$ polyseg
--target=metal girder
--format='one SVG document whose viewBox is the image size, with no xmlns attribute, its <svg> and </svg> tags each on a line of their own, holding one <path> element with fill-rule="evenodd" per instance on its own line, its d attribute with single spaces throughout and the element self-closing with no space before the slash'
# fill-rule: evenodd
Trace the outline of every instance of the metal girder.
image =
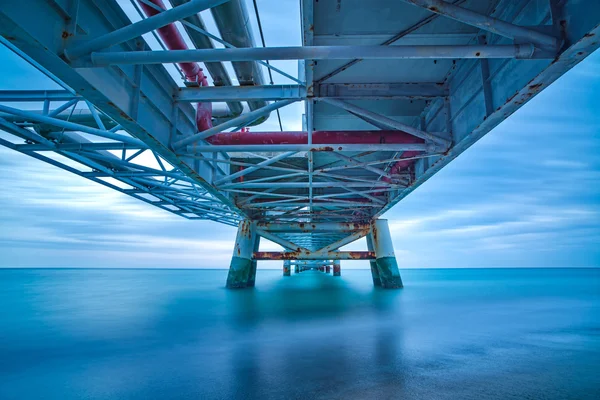
<svg viewBox="0 0 600 400">
<path fill-rule="evenodd" d="M 413 100 L 422 99 L 434 99 L 448 96 L 449 92 L 448 88 L 442 83 L 381 83 L 361 84 L 339 83 L 324 83 L 316 85 L 315 94 L 316 99 L 330 98 L 337 99 L 353 99 L 358 100 L 362 99 L 369 100 L 380 99 L 384 100 L 405 99 Z"/>
<path fill-rule="evenodd" d="M 20 117 L 27 121 L 34 121 L 57 126 L 66 129 L 76 131 L 81 131 L 92 135 L 115 140 L 130 144 L 140 148 L 146 146 L 143 142 L 137 139 L 122 135 L 113 133 L 104 129 L 99 129 L 86 126 L 43 115 L 25 111 L 2 105 L 0 105 L 0 111 Z"/>
<path fill-rule="evenodd" d="M 208 152 L 272 152 L 307 152 L 305 151 L 318 152 L 346 151 L 350 152 L 371 151 L 437 151 L 437 146 L 430 144 L 423 144 L 415 143 L 411 144 L 401 143 L 384 143 L 382 144 L 316 144 L 312 145 L 304 144 L 293 144 L 289 145 L 285 144 L 271 145 L 199 145 L 187 146 L 186 150 L 186 154 L 194 154 Z"/>
<path fill-rule="evenodd" d="M 264 230 L 258 228 L 257 231 L 258 234 L 266 239 L 278 244 L 287 249 L 293 251 L 301 251 L 307 252 L 311 251 L 307 249 L 292 242 L 285 239 L 280 236 Z"/>
<path fill-rule="evenodd" d="M 387 83 L 359 84 L 330 83 L 315 85 L 315 93 L 312 98 L 317 99 L 323 98 L 346 99 L 387 100 L 407 99 L 411 100 L 424 99 L 434 99 L 449 96 L 448 88 L 441 83 Z M 266 100 L 301 100 L 308 99 L 306 89 L 303 85 L 269 85 L 267 86 L 220 86 L 179 88 L 174 95 L 175 101 L 184 103 L 189 102 L 220 102 Z M 3 95 L 0 91 L 0 101 Z"/>
<path fill-rule="evenodd" d="M 388 46 L 398 41 L 404 37 L 412 33 L 435 20 L 439 15 L 437 14 L 433 14 L 421 20 L 408 28 L 402 30 L 392 37 L 379 44 L 382 46 Z M 351 61 L 337 68 L 318 79 L 314 84 L 321 84 L 325 81 L 335 76 L 357 64 L 363 61 L 363 59 L 356 58 Z M 465 2 L 467 0 L 457 0 L 452 4 L 458 5 Z"/>
<path fill-rule="evenodd" d="M 556 51 L 544 51 L 536 49 L 534 45 L 528 43 L 509 45 L 439 45 L 403 46 L 313 46 L 254 48 L 181 50 L 161 51 L 94 52 L 88 59 L 74 60 L 72 65 L 79 68 L 95 68 L 113 65 L 150 64 L 161 64 L 191 62 L 217 62 L 240 61 L 275 60 L 315 60 L 350 59 L 358 57 L 364 59 L 477 59 L 483 58 L 524 59 L 551 59 L 555 57 Z"/>
<path fill-rule="evenodd" d="M 260 222 L 260 221 L 256 223 L 258 228 L 269 232 L 306 233 L 329 232 L 352 232 L 358 230 L 370 229 L 370 224 L 366 223 L 327 223 L 321 222 L 303 223 L 297 222 L 299 223 L 276 223 Z"/>
<path fill-rule="evenodd" d="M 321 260 L 325 259 L 340 260 L 362 260 L 375 259 L 375 253 L 367 251 L 343 251 L 321 252 L 311 252 L 296 251 L 292 252 L 254 252 L 253 258 L 257 260 Z"/>
<path fill-rule="evenodd" d="M 380 124 L 387 126 L 390 128 L 406 132 L 416 137 L 434 142 L 447 147 L 451 144 L 449 140 L 431 133 L 423 131 L 412 126 L 400 122 L 379 114 L 370 111 L 350 103 L 335 99 L 323 98 L 321 101 L 343 109 L 349 112 L 354 113 L 375 121 Z"/>
<path fill-rule="evenodd" d="M 139 37 L 147 33 L 179 20 L 221 4 L 229 0 L 191 0 L 190 2 L 163 12 L 135 23 L 127 25 L 93 39 L 85 39 L 82 42 L 68 48 L 65 53 L 68 58 L 73 59 L 86 55 L 92 52 L 114 46 Z"/>
<path fill-rule="evenodd" d="M 574 3 L 570 2 L 563 3 L 563 19 L 568 15 L 572 20 L 566 27 L 565 35 L 568 45 L 552 62 L 529 66 L 516 62 L 506 63 L 482 80 L 482 74 L 474 74 L 471 78 L 477 82 L 468 82 L 474 95 L 463 98 L 454 97 L 451 101 L 456 110 L 452 116 L 443 117 L 443 114 L 430 109 L 430 114 L 426 115 L 427 123 L 440 118 L 445 118 L 453 128 L 452 134 L 455 139 L 452 147 L 432 163 L 422 164 L 422 169 L 415 174 L 415 179 L 410 186 L 398 192 L 387 205 L 377 212 L 373 217 L 378 218 L 443 168 L 500 123 L 587 56 L 600 47 L 600 43 L 597 39 L 600 35 L 600 4 L 591 1 Z M 480 110 L 476 114 L 468 114 L 475 109 L 481 110 L 481 104 L 475 101 L 477 93 L 487 91 L 485 84 L 496 79 L 495 83 L 488 88 L 494 90 L 493 98 L 488 98 L 494 105 L 492 115 L 482 115 Z M 456 78 L 463 79 L 460 84 L 464 84 L 465 71 L 471 71 L 472 65 L 466 64 L 449 76 L 451 92 Z M 525 75 L 518 81 L 497 80 L 499 76 L 518 76 L 518 72 Z M 474 115 L 470 118 L 457 120 L 457 113 L 465 115 Z M 514 6 L 516 16 L 521 11 L 518 7 Z"/>
<path fill-rule="evenodd" d="M 236 173 L 227 176 L 214 182 L 215 185 L 220 185 L 227 182 L 231 181 L 258 170 L 264 167 L 280 161 L 293 155 L 297 152 L 285 152 L 266 160 L 245 169 L 241 170 Z"/>
<path fill-rule="evenodd" d="M 87 69 L 76 69 L 67 63 L 62 56 L 65 47 L 74 37 L 64 38 L 65 18 L 64 12 L 45 0 L 27 0 L 26 6 L 20 1 L 9 1 L 0 8 L 0 35 L 9 40 L 8 45 L 17 53 L 45 71 L 55 80 L 64 84 L 66 89 L 85 94 L 86 99 L 105 114 L 124 130 L 143 142 L 164 159 L 221 201 L 226 207 L 239 214 L 244 215 L 226 195 L 219 192 L 206 181 L 213 179 L 214 168 L 198 163 L 194 159 L 178 156 L 169 148 L 172 141 L 196 132 L 194 109 L 190 104 L 173 103 L 172 93 L 176 91 L 177 85 L 162 66 L 147 66 L 140 69 L 135 67 Z M 97 5 L 92 1 L 79 1 L 78 27 L 75 31 L 77 40 L 87 41 L 80 32 L 94 32 L 99 37 L 131 25 L 129 18 L 115 2 L 102 2 L 102 14 L 98 13 Z M 138 48 L 135 42 L 128 41 L 114 47 L 123 50 L 134 51 Z M 38 19 L 31 18 L 30 9 L 35 9 L 39 16 L 43 16 L 43 23 Z"/>
<path fill-rule="evenodd" d="M 240 101 L 265 100 L 301 100 L 306 98 L 306 90 L 304 86 L 298 85 L 268 85 L 263 86 L 223 86 L 179 88 L 174 95 L 175 101 L 182 102 L 217 102 Z"/>
<path fill-rule="evenodd" d="M 532 28 L 520 26 L 510 23 L 485 15 L 480 14 L 443 0 L 401 0 L 407 3 L 415 5 L 426 9 L 430 11 L 464 23 L 511 39 L 534 44 L 539 47 L 554 50 L 558 49 L 561 41 L 557 38 L 539 31 Z"/>
<path fill-rule="evenodd" d="M 0 102 L 21 102 L 46 101 L 68 101 L 74 99 L 82 99 L 81 97 L 73 94 L 66 90 L 0 90 Z"/>
<path fill-rule="evenodd" d="M 352 234 L 345 237 L 318 250 L 317 253 L 328 253 L 334 251 L 363 237 L 369 233 L 370 229 L 366 229 L 362 230 L 359 230 L 352 233 Z"/>
<path fill-rule="evenodd" d="M 239 126 L 243 126 L 268 113 L 295 102 L 295 100 L 281 100 L 256 110 L 241 115 L 228 121 L 199 133 L 187 137 L 172 144 L 174 149 L 178 149 L 207 138 L 221 132 L 226 129 Z"/>
</svg>

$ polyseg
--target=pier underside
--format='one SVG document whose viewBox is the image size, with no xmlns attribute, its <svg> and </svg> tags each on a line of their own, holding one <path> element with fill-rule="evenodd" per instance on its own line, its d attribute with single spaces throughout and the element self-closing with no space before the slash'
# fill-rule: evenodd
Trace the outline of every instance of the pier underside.
<svg viewBox="0 0 600 400">
<path fill-rule="evenodd" d="M 0 144 L 190 220 L 210 220 L 239 227 L 226 286 L 236 289 L 255 286 L 257 260 L 283 260 L 284 277 L 306 269 L 333 270 L 333 276 L 341 275 L 340 260 L 363 260 L 370 263 L 374 285 L 384 288 L 403 287 L 387 222 L 380 217 L 541 91 L 600 46 L 600 2 L 594 0 L 382 0 L 300 1 L 302 45 L 267 48 L 265 44 L 257 6 L 250 12 L 244 0 L 6 0 L 0 8 L 0 42 L 54 81 L 53 90 L 0 90 Z M 279 120 L 280 131 L 262 131 L 258 126 L 295 102 L 303 102 L 302 131 L 286 131 Z M 297 73 L 281 69 L 269 61 L 298 60 Z M 259 251 L 260 237 L 283 247 L 281 252 Z M 364 236 L 368 247 L 363 251 L 339 250 Z M 210 29 L 202 22 L 209 12 L 216 27 Z M 262 47 L 255 41 L 256 31 L 260 32 Z"/>
<path fill-rule="evenodd" d="M 296 274 L 310 269 L 328 273 L 333 269 L 333 276 L 341 276 L 341 265 L 340 260 L 370 260 L 374 285 L 388 289 L 402 288 L 403 284 L 399 271 L 387 220 L 377 219 L 368 224 L 316 223 L 298 223 L 278 224 L 272 227 L 280 234 L 304 234 L 308 236 L 315 234 L 326 232 L 328 237 L 334 232 L 346 237 L 318 249 L 301 247 L 278 252 L 263 252 L 257 251 L 259 237 L 267 232 L 268 225 L 245 220 L 241 221 L 239 225 L 227 281 L 227 288 L 242 288 L 254 286 L 256 274 L 256 261 L 261 260 L 283 260 L 283 276 L 291 276 L 292 265 Z M 369 251 L 340 251 L 338 248 L 366 236 L 369 244 Z"/>
</svg>

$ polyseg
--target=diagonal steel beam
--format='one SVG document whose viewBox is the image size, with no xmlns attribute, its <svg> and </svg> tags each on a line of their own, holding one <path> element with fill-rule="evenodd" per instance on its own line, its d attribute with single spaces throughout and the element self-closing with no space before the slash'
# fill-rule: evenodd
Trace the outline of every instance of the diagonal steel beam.
<svg viewBox="0 0 600 400">
<path fill-rule="evenodd" d="M 142 141 L 131 137 L 113 133 L 108 131 L 74 123 L 60 119 L 50 117 L 43 115 L 21 110 L 5 106 L 0 104 L 0 112 L 4 112 L 21 117 L 27 120 L 39 122 L 75 131 L 81 131 L 93 135 L 119 141 L 130 144 L 142 147 L 147 147 Z"/>
<path fill-rule="evenodd" d="M 392 44 L 396 42 L 407 35 L 417 30 L 435 20 L 440 15 L 434 14 L 420 21 L 408 28 L 403 30 L 391 38 L 380 44 L 383 46 L 387 46 Z M 333 71 L 318 79 L 315 83 L 322 87 L 322 82 L 323 82 L 357 64 L 364 60 L 359 58 L 360 59 L 355 59 L 337 68 Z M 465 2 L 467 0 L 458 0 L 452 4 L 458 5 Z"/>
<path fill-rule="evenodd" d="M 355 232 L 350 235 L 343 238 L 320 249 L 316 253 L 328 253 L 338 249 L 361 238 L 365 236 L 369 233 L 369 229 L 365 230 L 359 230 Z"/>
<path fill-rule="evenodd" d="M 361 168 L 377 174 L 379 175 L 383 175 L 391 179 L 394 178 L 390 174 L 383 170 L 373 167 L 369 165 L 365 165 L 359 161 L 351 157 L 335 152 L 331 153 L 337 157 L 348 162 L 349 163 L 360 167 Z"/>
<path fill-rule="evenodd" d="M 236 127 L 247 122 L 255 119 L 270 112 L 293 103 L 297 100 L 284 100 L 272 103 L 264 107 L 239 116 L 221 124 L 196 134 L 190 136 L 177 142 L 173 143 L 173 148 L 177 150 L 185 146 L 192 144 L 221 132 L 226 129 Z"/>
<path fill-rule="evenodd" d="M 326 99 L 320 99 L 322 101 L 352 113 L 358 114 L 372 120 L 396 130 L 403 131 L 416 137 L 434 142 L 448 147 L 452 143 L 448 140 L 437 136 L 431 133 L 427 132 L 421 130 L 382 115 L 372 112 L 363 108 L 340 100 L 332 99 Z"/>
<path fill-rule="evenodd" d="M 280 237 L 280 236 L 271 233 L 263 229 L 257 228 L 257 233 L 264 238 L 282 246 L 283 247 L 289 250 L 296 251 L 300 251 L 309 252 L 309 250 L 292 242 Z"/>
<path fill-rule="evenodd" d="M 244 169 L 223 178 L 214 182 L 215 185 L 219 185 L 223 183 L 228 182 L 258 170 L 265 166 L 268 166 L 281 160 L 290 157 L 297 153 L 292 151 L 290 152 L 283 153 L 274 157 L 261 162 L 253 166 Z"/>
<path fill-rule="evenodd" d="M 470 10 L 442 0 L 401 0 L 403 1 L 455 20 L 511 39 L 535 44 L 537 47 L 554 50 L 557 50 L 560 44 L 560 40 L 554 37 L 530 28 L 516 25 L 485 15 L 480 14 Z"/>
<path fill-rule="evenodd" d="M 169 24 L 192 15 L 227 2 L 229 0 L 193 0 L 184 5 L 176 7 L 166 11 L 103 35 L 94 39 L 88 40 L 69 49 L 65 50 L 65 55 L 70 59 L 74 59 L 88 54 L 95 51 L 100 50 L 122 43 Z"/>
</svg>

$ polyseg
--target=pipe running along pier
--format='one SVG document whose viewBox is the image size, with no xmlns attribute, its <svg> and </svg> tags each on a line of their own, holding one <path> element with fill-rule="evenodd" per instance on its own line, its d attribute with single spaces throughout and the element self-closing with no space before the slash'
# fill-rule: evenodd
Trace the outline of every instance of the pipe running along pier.
<svg viewBox="0 0 600 400">
<path fill-rule="evenodd" d="M 284 276 L 312 269 L 341 276 L 340 260 L 369 260 L 375 287 L 399 288 L 403 285 L 385 213 L 542 90 L 600 46 L 600 2 L 593 0 L 386 0 L 299 1 L 302 42 L 297 46 L 267 47 L 259 10 L 267 3 L 246 0 L 5 0 L 0 7 L 0 42 L 52 79 L 61 90 L 0 90 L 0 144 L 190 220 L 210 220 L 239 227 L 226 285 L 231 288 L 254 287 L 258 260 L 282 260 Z M 279 109 L 303 104 L 302 131 L 284 131 Z M 298 74 L 277 68 L 275 60 L 298 60 Z M 282 252 L 259 251 L 261 237 L 283 246 Z M 343 246 L 366 236 L 365 251 L 342 251 Z M 265 131 L 259 126 L 267 120 L 277 121 L 281 131 Z M 210 14 L 216 26 L 209 30 L 203 20 Z"/>
</svg>

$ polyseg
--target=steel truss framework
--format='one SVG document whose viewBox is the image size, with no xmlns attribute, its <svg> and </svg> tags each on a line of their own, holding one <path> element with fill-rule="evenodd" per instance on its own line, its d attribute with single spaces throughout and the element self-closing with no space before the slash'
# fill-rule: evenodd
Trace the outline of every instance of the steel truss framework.
<svg viewBox="0 0 600 400">
<path fill-rule="evenodd" d="M 224 36 L 208 32 L 196 15 L 202 11 L 241 3 L 237 0 L 173 0 L 166 10 L 155 0 L 132 1 L 142 18 L 132 19 L 115 0 L 7 0 L 0 10 L 0 33 L 3 43 L 59 84 L 63 89 L 0 91 L 0 144 L 189 219 L 207 219 L 234 226 L 251 226 L 252 234 L 282 245 L 284 253 L 258 252 L 258 239 L 252 241 L 249 259 L 315 260 L 380 259 L 375 250 L 355 253 L 338 251 L 343 246 L 372 233 L 379 217 L 530 99 L 599 46 L 600 4 L 594 0 L 445 0 L 377 0 L 373 4 L 350 0 L 339 9 L 327 2 L 301 1 L 302 47 L 243 47 L 227 41 Z M 252 62 L 293 82 L 288 84 L 233 86 L 228 78 L 219 86 L 202 86 L 195 82 L 177 83 L 165 65 L 200 62 L 215 69 L 223 62 Z M 244 132 L 244 128 L 264 120 L 270 113 L 301 100 L 305 103 L 304 132 Z M 225 48 L 168 49 L 155 32 L 179 20 L 195 43 L 204 40 L 221 43 Z M 214 117 L 214 127 L 198 131 L 194 104 L 228 103 L 229 115 Z M 300 61 L 300 76 L 296 77 L 273 66 L 269 61 L 291 59 Z M 162 48 L 153 48 L 141 35 L 154 34 Z M 145 18 L 138 5 L 152 8 L 155 14 Z M 240 103 L 263 104 L 243 112 Z M 378 14 L 379 9 L 389 10 L 388 17 Z"/>
</svg>

